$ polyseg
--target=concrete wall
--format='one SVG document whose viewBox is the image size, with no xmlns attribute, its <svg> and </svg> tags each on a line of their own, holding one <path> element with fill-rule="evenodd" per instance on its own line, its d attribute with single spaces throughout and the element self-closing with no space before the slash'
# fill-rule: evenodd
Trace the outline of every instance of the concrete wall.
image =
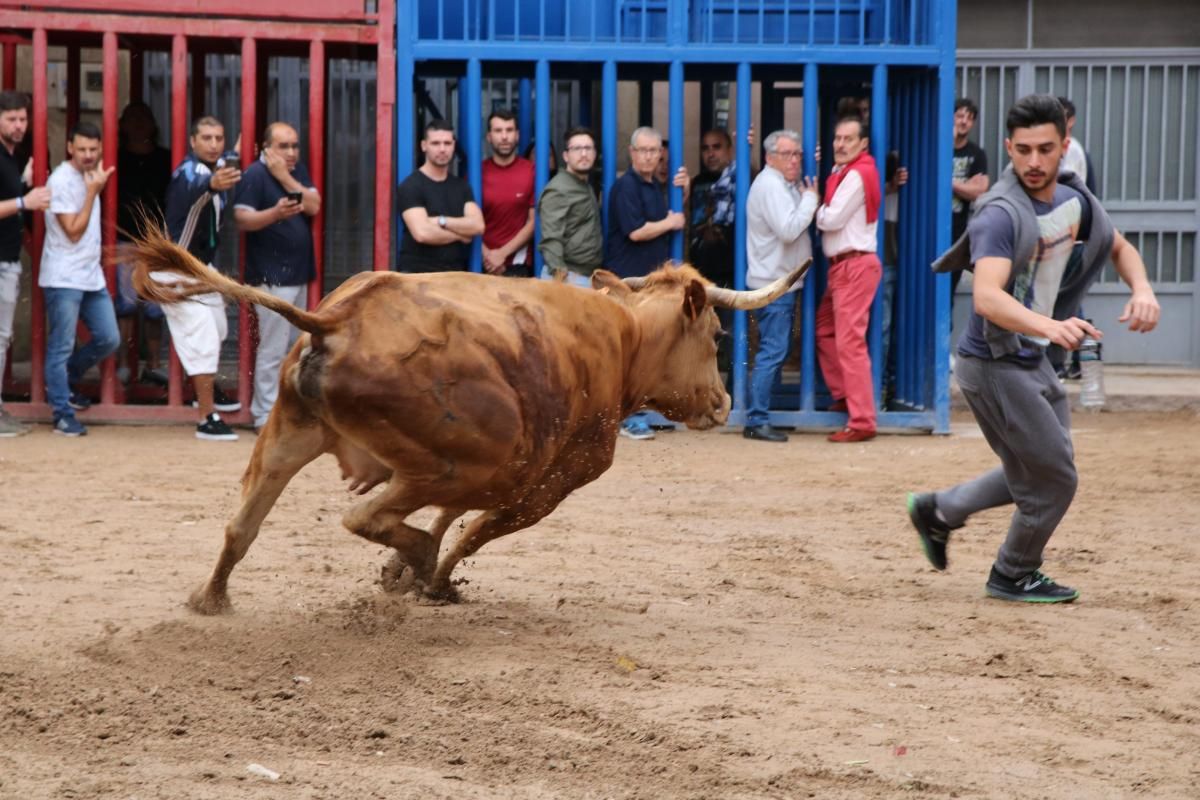
<svg viewBox="0 0 1200 800">
<path fill-rule="evenodd" d="M 959 49 L 1056 48 L 1148 48 L 1193 47 L 1200 43 L 1200 4 L 1195 0 L 1143 0 L 1137 3 L 1125 0 L 978 0 L 959 0 L 958 41 Z M 1032 11 L 1032 30 L 1029 24 Z"/>
</svg>

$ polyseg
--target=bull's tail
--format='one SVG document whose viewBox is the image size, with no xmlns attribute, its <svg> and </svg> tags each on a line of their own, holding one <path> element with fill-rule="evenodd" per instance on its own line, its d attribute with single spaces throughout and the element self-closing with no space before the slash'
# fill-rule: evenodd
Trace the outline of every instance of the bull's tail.
<svg viewBox="0 0 1200 800">
<path fill-rule="evenodd" d="M 132 283 L 139 295 L 147 300 L 162 304 L 176 304 L 196 295 L 216 292 L 231 300 L 257 304 L 278 313 L 302 331 L 317 335 L 328 333 L 336 326 L 339 320 L 327 314 L 308 312 L 268 293 L 239 283 L 206 266 L 185 249 L 169 239 L 162 229 L 148 225 L 145 233 L 122 247 L 120 256 L 124 262 L 133 264 Z M 159 282 L 151 277 L 151 272 L 167 272 L 182 276 L 185 280 L 172 283 Z"/>
</svg>

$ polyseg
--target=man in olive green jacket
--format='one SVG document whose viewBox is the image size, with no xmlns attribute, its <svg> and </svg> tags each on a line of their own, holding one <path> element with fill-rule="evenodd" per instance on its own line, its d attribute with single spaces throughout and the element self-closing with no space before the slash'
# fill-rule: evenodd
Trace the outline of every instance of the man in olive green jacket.
<svg viewBox="0 0 1200 800">
<path fill-rule="evenodd" d="M 600 209 L 589 182 L 589 177 L 597 156 L 594 137 L 588 128 L 578 127 L 565 132 L 563 153 L 565 166 L 546 186 L 539 201 L 538 212 L 541 228 L 540 252 L 544 261 L 542 276 L 589 288 L 592 271 L 602 266 L 603 248 Z"/>
</svg>

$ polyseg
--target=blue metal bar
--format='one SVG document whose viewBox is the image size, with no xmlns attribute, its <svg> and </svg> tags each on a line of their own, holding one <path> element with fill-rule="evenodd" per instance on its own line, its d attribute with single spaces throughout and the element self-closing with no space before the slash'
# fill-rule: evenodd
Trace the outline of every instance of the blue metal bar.
<svg viewBox="0 0 1200 800">
<path fill-rule="evenodd" d="M 940 4 L 940 13 L 936 20 L 936 42 L 943 56 L 938 72 L 938 85 L 934 128 L 936 134 L 935 167 L 932 172 L 937 186 L 949 186 L 953 150 L 953 141 L 948 120 L 952 119 L 954 98 L 955 53 L 957 25 L 957 9 L 955 3 L 945 2 Z M 935 416 L 934 432 L 948 434 L 950 425 L 949 358 L 951 329 L 949 285 L 949 275 L 939 275 L 935 283 L 934 318 L 934 355 L 933 409 Z M 950 246 L 950 198 L 948 192 L 937 192 L 934 219 L 936 223 L 935 254 L 939 254 Z"/>
<path fill-rule="evenodd" d="M 903 42 L 909 45 L 915 45 L 918 43 L 917 30 L 917 17 L 918 3 L 914 0 L 910 0 L 909 11 L 909 27 L 907 39 Z"/>
<path fill-rule="evenodd" d="M 609 60 L 604 63 L 602 69 L 602 84 L 601 111 L 602 129 L 600 142 L 602 161 L 602 194 L 601 203 L 603 227 L 606 235 L 609 228 L 609 219 L 608 200 L 610 191 L 616 179 L 616 168 L 618 148 L 617 140 L 618 110 L 618 87 L 616 61 Z"/>
<path fill-rule="evenodd" d="M 834 0 L 833 40 L 835 46 L 841 44 L 841 0 Z"/>
<path fill-rule="evenodd" d="M 815 382 L 816 364 L 815 319 L 817 303 L 815 280 L 812 269 L 806 278 L 802 298 L 801 375 L 800 408 L 809 411 L 815 408 Z M 809 62 L 804 65 L 803 92 L 803 127 L 804 171 L 806 175 L 818 175 L 815 153 L 819 138 L 819 72 L 817 63 Z M 810 230 L 814 261 L 821 257 L 814 224 Z M 825 158 L 832 158 L 831 152 Z"/>
<path fill-rule="evenodd" d="M 923 358 L 915 365 L 918 378 L 916 401 L 919 406 L 928 408 L 930 400 L 930 379 L 932 367 L 931 340 L 928 323 L 916 326 L 917 347 Z M 918 110 L 915 119 L 923 121 L 926 130 L 937 124 L 933 119 L 929 87 L 930 77 L 923 75 L 918 81 Z M 916 319 L 929 321 L 935 304 L 933 287 L 935 283 L 927 278 L 917 296 Z M 917 239 L 919 263 L 929 264 L 932 259 L 934 225 L 928 220 L 920 227 Z M 920 183 L 921 208 L 930 209 L 938 202 L 932 181 L 927 178 Z M 936 169 L 932 147 L 933 137 L 928 137 L 922 145 L 922 157 L 924 163 Z"/>
<path fill-rule="evenodd" d="M 482 59 L 492 61 L 528 61 L 534 54 L 552 61 L 600 63 L 611 59 L 619 62 L 664 63 L 668 56 L 665 52 L 661 59 L 650 58 L 645 47 L 633 42 L 593 48 L 582 48 L 577 43 L 551 42 L 538 44 L 535 53 L 531 53 L 529 42 L 479 42 L 472 45 L 472 53 Z M 852 46 L 821 45 L 804 50 L 804 59 L 831 66 L 883 63 L 892 66 L 937 66 L 939 55 L 936 49 L 928 47 L 882 46 L 863 49 Z M 690 46 L 668 54 L 686 64 L 717 64 L 736 65 L 746 54 L 743 47 L 739 49 L 734 43 Z M 414 56 L 419 60 L 461 60 L 463 56 L 462 44 L 457 42 L 422 40 L 414 43 Z M 797 62 L 797 53 L 794 46 L 789 48 L 773 45 L 757 47 L 754 51 L 755 64 L 769 65 L 778 64 L 794 66 Z"/>
<path fill-rule="evenodd" d="M 544 58 L 536 62 L 534 95 L 535 109 L 535 187 L 539 195 L 549 179 L 550 124 L 551 114 L 552 87 L 550 76 L 550 62 Z"/>
<path fill-rule="evenodd" d="M 865 34 L 866 10 L 867 4 L 866 0 L 859 0 L 858 31 L 858 45 L 862 46 L 865 42 Z M 889 0 L 884 0 L 885 4 Z"/>
<path fill-rule="evenodd" d="M 783 45 L 789 45 L 791 40 L 790 34 L 791 24 L 791 5 L 790 0 L 784 0 L 783 25 Z"/>
<path fill-rule="evenodd" d="M 884 33 L 881 41 L 885 44 L 891 42 L 891 13 L 893 4 L 896 0 L 884 0 Z"/>
<path fill-rule="evenodd" d="M 539 16 L 539 22 L 538 35 L 539 41 L 545 42 L 545 26 L 546 4 L 546 0 L 538 0 Z"/>
<path fill-rule="evenodd" d="M 524 77 L 518 81 L 518 120 L 519 132 L 523 141 L 527 143 L 532 136 L 533 107 L 532 100 L 532 86 L 530 78 Z"/>
<path fill-rule="evenodd" d="M 808 9 L 808 45 L 811 49 L 815 44 L 815 6 L 810 1 Z"/>
<path fill-rule="evenodd" d="M 495 0 L 487 0 L 488 14 L 488 32 L 487 41 L 495 41 Z"/>
<path fill-rule="evenodd" d="M 882 264 L 885 253 L 886 224 L 883 206 L 886 202 L 886 166 L 888 146 L 887 135 L 887 115 L 888 75 L 886 66 L 877 64 L 873 70 L 871 91 L 870 122 L 871 147 L 878 168 L 881 196 L 884 200 L 877 219 L 877 253 Z M 886 366 L 883 362 L 882 321 L 884 313 L 884 280 L 881 279 L 873 304 L 869 327 L 868 339 L 877 407 L 882 402 L 882 380 Z"/>
<path fill-rule="evenodd" d="M 518 0 L 514 0 L 512 4 L 514 17 L 514 34 L 513 39 L 514 43 L 519 42 L 521 38 L 520 15 L 522 3 Z"/>
<path fill-rule="evenodd" d="M 745 290 L 747 223 L 746 202 L 750 186 L 751 151 L 746 133 L 751 127 L 751 102 L 752 96 L 751 69 L 749 63 L 744 62 L 737 65 L 735 122 L 734 129 L 738 132 L 734 143 L 736 164 L 735 181 L 736 187 L 734 269 L 734 287 L 739 290 Z M 746 311 L 734 311 L 733 350 L 732 366 L 734 408 L 743 412 L 747 404 L 747 368 L 748 352 Z"/>
<path fill-rule="evenodd" d="M 669 138 L 672 144 L 670 148 L 668 169 L 669 205 L 672 210 L 684 212 L 682 190 L 673 185 L 674 174 L 683 162 L 684 140 L 684 78 L 682 61 L 672 61 L 669 70 Z M 684 240 L 683 230 L 671 233 L 671 258 L 679 263 L 683 260 Z"/>
<path fill-rule="evenodd" d="M 462 0 L 461 17 L 461 26 L 462 34 L 461 41 L 470 41 L 469 28 L 469 18 L 468 0 Z"/>
<path fill-rule="evenodd" d="M 467 61 L 465 81 L 464 101 L 460 106 L 462 118 L 460 125 L 467 164 L 467 177 L 476 201 L 482 209 L 483 202 L 482 193 L 482 76 L 481 61 L 477 58 L 472 58 Z M 474 237 L 471 244 L 470 269 L 474 272 L 482 272 L 481 237 Z"/>
</svg>

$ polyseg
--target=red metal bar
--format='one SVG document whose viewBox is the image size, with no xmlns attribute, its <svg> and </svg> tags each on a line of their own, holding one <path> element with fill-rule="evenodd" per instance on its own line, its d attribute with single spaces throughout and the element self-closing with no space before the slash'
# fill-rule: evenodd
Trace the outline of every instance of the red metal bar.
<svg viewBox="0 0 1200 800">
<path fill-rule="evenodd" d="M 326 64 L 325 47 L 322 41 L 314 41 L 310 44 L 309 65 L 309 122 L 308 141 L 310 175 L 317 191 L 324 202 Z M 307 301 L 309 309 L 315 308 L 321 300 L 324 283 L 323 243 L 325 214 L 323 209 L 311 220 L 315 265 L 315 279 L 309 284 Z"/>
<path fill-rule="evenodd" d="M 185 36 L 177 34 L 172 39 L 171 143 L 172 161 L 173 166 L 177 167 L 185 157 L 188 151 L 187 82 L 188 77 L 187 40 Z M 173 346 L 170 346 L 169 352 L 168 373 L 169 377 L 168 406 L 180 406 L 183 401 L 183 376 L 181 363 Z"/>
<path fill-rule="evenodd" d="M 165 16 L 139 17 L 97 13 L 45 12 L 6 8 L 2 15 L 5 28 L 16 29 L 42 28 L 49 30 L 99 34 L 109 30 L 122 34 L 136 34 L 166 36 L 183 35 L 190 38 L 206 38 L 229 39 L 234 25 L 237 34 L 254 38 L 299 41 L 322 40 L 328 42 L 341 42 L 373 46 L 382 39 L 384 25 L 382 14 L 378 25 L 360 24 L 333 25 L 329 24 L 283 22 L 267 20 L 238 20 Z M 212 11 L 198 8 L 195 13 L 209 15 Z M 0 0 L 0 7 L 5 7 L 7 0 Z"/>
<path fill-rule="evenodd" d="M 257 129 L 258 51 L 256 40 L 250 36 L 242 39 L 242 114 L 241 125 L 242 139 L 240 156 L 243 171 L 249 167 L 255 157 L 255 133 Z M 238 374 L 238 397 L 243 409 L 240 415 L 247 415 L 251 399 L 253 354 L 249 306 L 245 303 L 239 303 Z M 245 281 L 245 239 L 241 236 L 239 248 L 239 280 Z"/>
<path fill-rule="evenodd" d="M 66 130 L 68 131 L 79 121 L 81 77 L 81 68 L 80 49 L 79 45 L 72 44 L 67 47 L 66 86 Z"/>
<path fill-rule="evenodd" d="M 103 167 L 116 166 L 118 158 L 118 124 L 119 102 L 118 87 L 119 73 L 117 34 L 107 31 L 103 37 L 103 141 Z M 105 188 L 102 201 L 102 234 L 103 252 L 109 252 L 116 242 L 118 182 L 121 178 L 119 171 L 113 173 Z M 110 356 L 101 363 L 101 384 L 100 403 L 112 404 L 115 394 L 115 357 Z M 116 264 L 107 257 L 104 261 L 105 277 L 109 292 L 115 296 L 117 290 L 116 279 Z"/>
<path fill-rule="evenodd" d="M 0 86 L 3 90 L 12 90 L 16 88 L 17 43 L 6 40 L 3 44 L 3 77 Z"/>
<path fill-rule="evenodd" d="M 48 89 L 48 48 L 47 31 L 43 28 L 35 28 L 33 33 L 32 52 L 33 63 L 32 88 L 33 177 L 34 185 L 44 185 L 48 177 L 48 111 L 47 107 Z M 44 214 L 34 214 L 33 234 L 30 251 L 31 267 L 31 375 L 30 382 L 31 402 L 42 402 L 44 398 L 45 319 L 44 310 L 44 299 L 38 285 L 39 270 L 45 233 L 45 223 Z"/>
<path fill-rule="evenodd" d="M 363 0 L 257 0 L 253 3 L 236 0 L 117 0 L 54 0 L 53 6 L 59 9 L 94 12 L 112 12 L 163 14 L 304 19 L 355 22 L 370 22 L 377 16 L 365 12 Z M 29 4 L 28 0 L 0 0 L 0 8 L 6 7 L 20 8 Z"/>
<path fill-rule="evenodd" d="M 396 71 L 394 41 L 395 17 L 395 3 L 388 0 L 379 3 L 379 44 L 377 50 L 377 113 L 376 154 L 377 164 L 375 193 L 374 270 L 389 270 L 391 255 L 392 191 L 394 178 L 392 160 L 394 106 L 396 95 Z"/>
</svg>

